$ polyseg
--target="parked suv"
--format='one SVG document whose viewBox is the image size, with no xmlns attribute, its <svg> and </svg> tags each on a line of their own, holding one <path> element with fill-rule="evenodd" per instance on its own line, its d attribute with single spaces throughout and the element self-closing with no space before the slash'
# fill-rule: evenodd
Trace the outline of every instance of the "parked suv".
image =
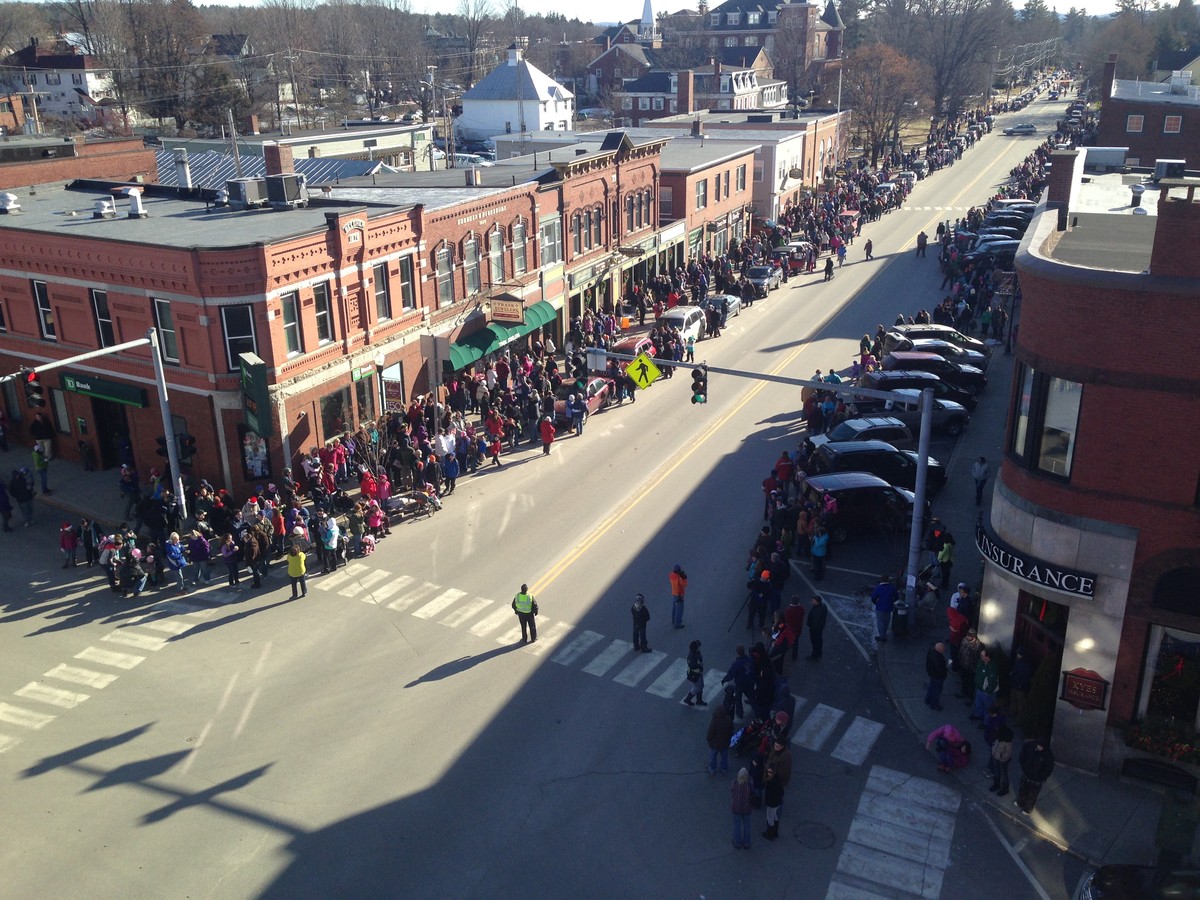
<svg viewBox="0 0 1200 900">
<path fill-rule="evenodd" d="M 932 388 L 936 399 L 950 400 L 961 404 L 969 410 L 974 410 L 977 402 L 974 394 L 961 388 L 953 386 L 929 372 L 921 371 L 876 371 L 867 373 L 860 378 L 859 386 L 881 391 L 893 391 L 900 388 L 914 388 L 920 390 L 927 387 Z M 855 400 L 856 408 L 865 411 L 874 411 L 884 404 L 882 400 L 875 399 Z"/>
<path fill-rule="evenodd" d="M 967 349 L 990 355 L 990 349 L 984 342 L 961 333 L 951 326 L 941 324 L 932 323 L 926 324 L 897 325 L 884 336 L 884 353 L 906 348 L 896 346 L 896 334 L 910 339 L 923 338 L 934 338 L 947 341 Z"/>
<path fill-rule="evenodd" d="M 868 440 L 830 443 L 818 448 L 810 457 L 808 471 L 817 475 L 844 472 L 865 472 L 878 476 L 894 486 L 911 490 L 915 488 L 919 456 L 915 451 L 898 449 L 883 441 Z M 945 468 L 935 459 L 929 456 L 927 471 L 927 496 L 934 497 L 944 487 L 946 480 Z"/>
<path fill-rule="evenodd" d="M 930 338 L 917 338 L 912 340 L 906 339 L 902 342 L 911 345 L 907 346 L 898 345 L 893 349 L 899 351 L 908 350 L 924 353 L 934 353 L 953 362 L 970 365 L 985 371 L 989 359 L 983 354 L 940 339 Z"/>
<path fill-rule="evenodd" d="M 882 362 L 883 370 L 923 371 L 931 372 L 950 384 L 976 394 L 987 385 L 987 377 L 983 371 L 973 366 L 951 361 L 933 352 L 895 351 L 886 356 Z"/>
<path fill-rule="evenodd" d="M 920 390 L 913 388 L 901 388 L 892 392 L 894 400 L 882 401 L 870 400 L 866 401 L 869 409 L 876 410 L 875 416 L 885 416 L 902 421 L 915 434 L 919 433 L 921 416 L 920 409 Z M 934 398 L 932 414 L 932 430 L 941 432 L 952 437 L 958 436 L 970 422 L 970 416 L 966 408 L 958 402 Z M 859 401 L 852 405 L 856 411 L 861 411 L 862 405 Z"/>
<path fill-rule="evenodd" d="M 911 492 L 891 485 L 879 477 L 864 472 L 850 472 L 809 477 L 805 483 L 803 502 L 812 504 L 817 508 L 825 508 L 824 496 L 828 493 L 837 503 L 837 512 L 828 516 L 827 523 L 830 539 L 836 543 L 844 542 L 849 536 L 872 532 L 899 535 L 905 534 L 909 528 L 915 498 Z M 928 508 L 924 519 L 928 520 Z"/>
<path fill-rule="evenodd" d="M 832 442 L 875 440 L 884 441 L 900 449 L 909 449 L 915 447 L 916 443 L 911 430 L 903 421 L 894 417 L 863 417 L 844 420 L 826 434 L 811 435 L 805 442 L 805 450 L 810 453 L 816 448 Z"/>
</svg>

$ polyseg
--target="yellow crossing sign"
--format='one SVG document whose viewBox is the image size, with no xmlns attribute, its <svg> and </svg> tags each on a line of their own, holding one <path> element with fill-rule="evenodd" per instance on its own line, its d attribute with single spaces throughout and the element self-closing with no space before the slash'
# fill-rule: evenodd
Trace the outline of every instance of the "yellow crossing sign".
<svg viewBox="0 0 1200 900">
<path fill-rule="evenodd" d="M 640 389 L 646 389 L 663 374 L 647 353 L 641 352 L 629 365 L 626 372 Z"/>
</svg>

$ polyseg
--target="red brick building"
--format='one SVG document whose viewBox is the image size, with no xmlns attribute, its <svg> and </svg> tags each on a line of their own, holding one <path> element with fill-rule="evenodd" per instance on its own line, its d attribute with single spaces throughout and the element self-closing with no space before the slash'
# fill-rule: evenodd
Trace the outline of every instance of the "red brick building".
<svg viewBox="0 0 1200 900">
<path fill-rule="evenodd" d="M 1175 72 L 1164 82 L 1116 79 L 1117 56 L 1113 54 L 1106 63 L 1101 91 L 1102 104 L 1097 140 L 1098 146 L 1127 147 L 1128 165 L 1153 168 L 1158 160 L 1184 160 L 1188 169 L 1200 169 L 1200 87 L 1194 83 L 1191 72 Z"/>
<path fill-rule="evenodd" d="M 1147 190 L 1139 215 L 1120 173 L 1105 174 L 1087 165 L 1084 152 L 1057 152 L 1045 205 L 1027 235 L 1016 265 L 1023 296 L 1016 349 L 1016 372 L 1005 452 L 988 519 L 977 537 L 985 561 L 980 636 L 1011 651 L 1021 645 L 1037 666 L 1030 701 L 1032 730 L 1052 731 L 1053 749 L 1061 761 L 1089 771 L 1117 770 L 1130 758 L 1144 754 L 1131 728 L 1167 728 L 1194 736 L 1200 712 L 1200 608 L 1196 602 L 1200 573 L 1200 379 L 1179 338 L 1200 329 L 1200 259 L 1194 251 L 1200 236 L 1200 179 L 1165 180 Z"/>
<path fill-rule="evenodd" d="M 717 256 L 727 251 L 731 240 L 742 238 L 748 231 L 752 201 L 754 161 L 759 145 L 705 141 L 701 136 L 681 136 L 668 142 L 663 152 L 660 214 L 664 221 L 680 221 L 684 223 L 688 258 L 693 258 L 707 252 Z"/>
</svg>

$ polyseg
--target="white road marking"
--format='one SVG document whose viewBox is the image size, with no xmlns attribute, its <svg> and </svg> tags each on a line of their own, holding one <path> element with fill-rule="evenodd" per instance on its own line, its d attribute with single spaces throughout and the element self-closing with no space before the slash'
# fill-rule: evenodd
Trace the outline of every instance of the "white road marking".
<svg viewBox="0 0 1200 900">
<path fill-rule="evenodd" d="M 555 653 L 551 658 L 553 662 L 567 666 L 572 665 L 584 654 L 603 639 L 603 635 L 589 630 L 585 630 L 576 635 L 574 639 Z"/>
<path fill-rule="evenodd" d="M 541 656 L 548 650 L 559 643 L 574 627 L 566 622 L 555 622 L 547 628 L 543 626 L 539 633 L 537 641 L 529 644 L 522 648 L 523 652 L 536 656 Z"/>
<path fill-rule="evenodd" d="M 17 696 L 65 709 L 72 709 L 88 699 L 90 695 L 65 690 L 36 682 L 31 682 L 13 693 Z"/>
<path fill-rule="evenodd" d="M 822 704 L 818 704 L 796 731 L 792 738 L 792 742 L 813 751 L 819 751 L 832 734 L 845 713 L 841 710 Z"/>
<path fill-rule="evenodd" d="M 424 582 L 423 584 L 413 589 L 412 593 L 401 597 L 387 604 L 387 608 L 397 611 L 403 611 L 428 597 L 440 589 L 440 586 L 429 582 Z"/>
<path fill-rule="evenodd" d="M 440 595 L 412 613 L 415 618 L 430 619 L 444 611 L 466 595 L 465 591 L 453 589 L 447 589 Z"/>
<path fill-rule="evenodd" d="M 508 606 L 497 609 L 488 616 L 473 625 L 469 630 L 471 634 L 480 637 L 485 637 L 497 629 L 515 619 L 515 614 Z"/>
<path fill-rule="evenodd" d="M 668 655 L 657 650 L 650 653 L 641 653 L 631 662 L 622 669 L 613 679 L 617 683 L 634 688 Z"/>
<path fill-rule="evenodd" d="M 203 744 L 213 724 L 213 720 L 209 720 L 205 725 L 196 740 L 193 744 L 187 757 L 183 760 L 180 770 L 181 774 L 187 774 L 190 770 L 200 748 Z"/>
<path fill-rule="evenodd" d="M 1020 856 L 1020 851 L 1019 847 L 1023 847 L 1028 840 L 1024 837 L 1017 846 L 1010 846 L 999 829 L 988 814 L 984 812 L 983 817 L 999 842 L 1006 850 L 1018 868 L 1026 878 L 1041 900 L 1052 900 Z M 1071 895 L 1078 896 L 1078 892 Z"/>
<path fill-rule="evenodd" d="M 415 579 L 411 576 L 402 575 L 395 577 L 392 581 L 373 589 L 368 593 L 361 595 L 359 599 L 367 603 L 378 604 L 407 589 L 414 583 Z"/>
<path fill-rule="evenodd" d="M 44 677 L 55 678 L 55 679 L 98 689 L 102 689 L 106 687 L 119 677 L 115 674 L 98 672 L 80 667 L 61 664 L 44 673 Z"/>
<path fill-rule="evenodd" d="M 831 757 L 856 765 L 862 765 L 865 761 L 884 726 L 880 723 L 861 717 L 856 717 L 831 753 Z"/>
<path fill-rule="evenodd" d="M 145 621 L 127 623 L 124 627 L 128 627 L 135 625 L 153 630 L 175 635 L 180 635 L 195 627 L 197 623 L 193 622 L 181 622 L 168 619 L 150 619 Z"/>
<path fill-rule="evenodd" d="M 646 688 L 646 692 L 663 698 L 672 699 L 679 691 L 686 677 L 687 671 L 687 661 L 681 658 L 676 658 L 674 662 L 656 679 Z"/>
<path fill-rule="evenodd" d="M 268 658 L 273 648 L 273 641 L 268 640 L 263 647 L 258 660 L 252 673 L 254 677 L 259 677 L 265 667 Z"/>
<path fill-rule="evenodd" d="M 601 678 L 625 656 L 632 651 L 632 643 L 619 640 L 613 640 L 608 647 L 603 650 L 584 667 L 583 671 Z"/>
<path fill-rule="evenodd" d="M 250 715 L 259 695 L 261 688 L 256 688 L 249 698 L 232 735 L 235 740 L 239 737 L 248 721 Z"/>
<path fill-rule="evenodd" d="M 493 604 L 492 600 L 476 597 L 458 607 L 439 621 L 441 625 L 452 628 L 457 628 Z"/>
<path fill-rule="evenodd" d="M 0 753 L 3 753 L 20 743 L 20 739 L 6 735 L 0 734 Z"/>
<path fill-rule="evenodd" d="M 166 639 L 130 631 L 117 630 L 101 638 L 101 640 L 113 643 L 134 647 L 138 649 L 154 651 L 160 650 L 166 643 Z"/>
<path fill-rule="evenodd" d="M 200 619 L 207 619 L 216 614 L 217 610 L 210 607 L 201 606 L 178 600 L 172 600 L 157 604 L 153 607 L 153 611 L 179 615 L 186 615 Z"/>
<path fill-rule="evenodd" d="M 705 676 L 705 689 L 703 697 L 706 702 L 713 702 L 714 698 L 723 695 L 725 687 L 721 682 L 727 673 L 713 669 L 710 669 Z"/>
<path fill-rule="evenodd" d="M 337 592 L 340 596 L 352 599 L 356 598 L 369 591 L 372 586 L 390 578 L 392 574 L 386 570 L 378 569 L 364 576 L 349 586 Z"/>
<path fill-rule="evenodd" d="M 521 639 L 522 635 L 521 628 L 517 625 L 510 628 L 502 634 L 496 640 L 496 644 L 506 645 L 518 643 Z"/>
<path fill-rule="evenodd" d="M 118 652 L 95 647 L 89 647 L 75 655 L 76 659 L 110 666 L 126 670 L 130 670 L 146 659 L 146 657 L 132 654 Z"/>
<path fill-rule="evenodd" d="M 55 719 L 55 715 L 39 713 L 6 703 L 0 702 L 0 721 L 10 724 L 35 730 L 40 729 Z"/>
</svg>

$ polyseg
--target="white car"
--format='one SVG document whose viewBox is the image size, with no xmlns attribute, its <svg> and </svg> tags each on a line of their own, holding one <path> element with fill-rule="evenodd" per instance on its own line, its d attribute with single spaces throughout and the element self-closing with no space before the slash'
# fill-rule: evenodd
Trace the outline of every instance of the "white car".
<svg viewBox="0 0 1200 900">
<path fill-rule="evenodd" d="M 663 324 L 670 324 L 677 328 L 682 339 L 686 341 L 689 336 L 698 341 L 702 338 L 705 329 L 706 317 L 703 309 L 696 306 L 677 306 L 663 312 L 659 320 Z"/>
<path fill-rule="evenodd" d="M 476 154 L 466 153 L 456 153 L 454 156 L 454 164 L 456 168 L 492 167 L 494 163 Z"/>
</svg>

